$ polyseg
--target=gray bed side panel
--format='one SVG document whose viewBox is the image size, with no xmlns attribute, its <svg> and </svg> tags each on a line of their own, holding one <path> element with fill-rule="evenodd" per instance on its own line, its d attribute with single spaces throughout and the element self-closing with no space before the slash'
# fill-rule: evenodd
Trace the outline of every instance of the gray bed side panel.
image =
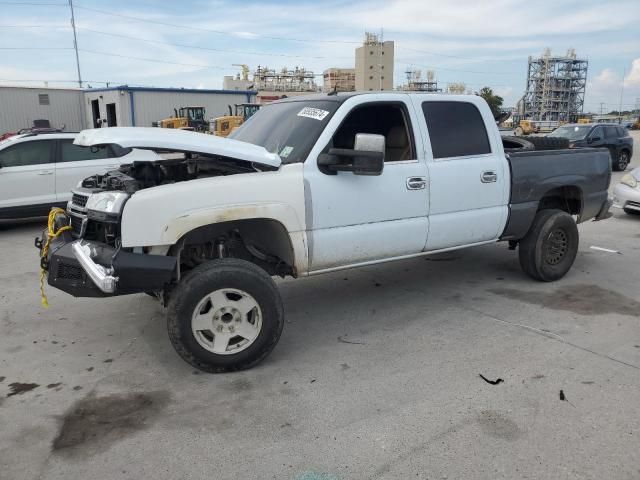
<svg viewBox="0 0 640 480">
<path fill-rule="evenodd" d="M 581 217 L 582 221 L 592 218 L 598 213 L 606 200 L 611 174 L 611 163 L 610 154 L 607 149 L 572 149 L 567 150 L 518 152 L 512 153 L 508 156 L 511 173 L 511 193 L 509 218 L 501 238 L 505 240 L 522 238 L 526 234 L 537 211 L 540 199 L 549 191 L 563 186 L 575 186 L 581 190 L 583 198 Z"/>
</svg>

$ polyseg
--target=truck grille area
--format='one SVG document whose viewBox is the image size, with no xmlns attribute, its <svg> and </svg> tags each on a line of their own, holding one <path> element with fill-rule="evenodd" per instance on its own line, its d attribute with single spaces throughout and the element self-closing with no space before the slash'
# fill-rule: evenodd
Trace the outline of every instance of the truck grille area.
<svg viewBox="0 0 640 480">
<path fill-rule="evenodd" d="M 73 193 L 72 198 L 72 204 L 83 209 L 86 207 L 87 199 L 88 201 L 88 196 L 76 193 Z"/>
<path fill-rule="evenodd" d="M 76 280 L 80 281 L 84 279 L 82 268 L 78 266 L 64 263 L 58 263 L 56 275 L 58 278 L 70 280 Z"/>
<path fill-rule="evenodd" d="M 72 228 L 72 234 L 77 237 L 81 236 L 83 232 L 82 231 L 82 220 L 83 219 L 78 216 L 72 215 L 70 217 L 70 224 Z"/>
</svg>

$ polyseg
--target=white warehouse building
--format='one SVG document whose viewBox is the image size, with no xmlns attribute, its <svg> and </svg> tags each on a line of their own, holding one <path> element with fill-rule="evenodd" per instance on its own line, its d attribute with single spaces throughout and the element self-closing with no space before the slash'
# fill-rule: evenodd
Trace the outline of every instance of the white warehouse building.
<svg viewBox="0 0 640 480">
<path fill-rule="evenodd" d="M 166 88 L 154 88 L 121 86 L 108 88 L 74 89 L 0 86 L 0 135 L 6 132 L 13 132 L 33 126 L 33 120 L 48 119 L 52 127 L 57 128 L 65 127 L 65 131 L 78 131 L 85 128 L 96 128 L 112 126 L 139 126 L 150 127 L 155 122 L 173 115 L 175 109 L 188 106 L 204 106 L 206 111 L 205 118 L 209 119 L 228 114 L 228 106 L 240 103 L 251 103 L 256 101 L 256 91 L 242 91 Z"/>
</svg>

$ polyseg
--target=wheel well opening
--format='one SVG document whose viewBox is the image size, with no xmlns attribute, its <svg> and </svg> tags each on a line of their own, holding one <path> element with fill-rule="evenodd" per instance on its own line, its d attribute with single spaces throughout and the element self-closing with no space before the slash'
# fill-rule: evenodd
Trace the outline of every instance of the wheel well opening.
<svg viewBox="0 0 640 480">
<path fill-rule="evenodd" d="M 293 247 L 287 230 L 279 221 L 271 219 L 255 218 L 223 222 L 199 227 L 184 235 L 172 248 L 171 254 L 178 256 L 182 273 L 204 262 L 220 258 L 237 258 L 249 261 L 264 269 L 268 274 L 282 276 L 295 275 L 295 261 Z"/>
<path fill-rule="evenodd" d="M 580 215 L 582 211 L 583 201 L 582 191 L 577 186 L 563 186 L 548 191 L 541 199 L 538 206 L 538 211 L 545 209 L 557 208 L 566 212 L 572 215 Z"/>
</svg>

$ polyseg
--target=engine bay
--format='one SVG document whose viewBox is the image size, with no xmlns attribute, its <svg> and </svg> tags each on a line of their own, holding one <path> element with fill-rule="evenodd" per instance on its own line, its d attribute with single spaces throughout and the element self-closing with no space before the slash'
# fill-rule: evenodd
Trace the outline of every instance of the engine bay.
<svg viewBox="0 0 640 480">
<path fill-rule="evenodd" d="M 81 186 L 85 188 L 109 191 L 123 191 L 130 194 L 140 190 L 161 185 L 209 177 L 222 176 L 260 171 L 265 167 L 257 168 L 254 164 L 223 157 L 209 157 L 196 154 L 184 153 L 182 158 L 167 158 L 162 160 L 140 161 L 122 165 L 119 169 L 110 171 L 104 174 L 93 175 L 84 179 Z"/>
</svg>

